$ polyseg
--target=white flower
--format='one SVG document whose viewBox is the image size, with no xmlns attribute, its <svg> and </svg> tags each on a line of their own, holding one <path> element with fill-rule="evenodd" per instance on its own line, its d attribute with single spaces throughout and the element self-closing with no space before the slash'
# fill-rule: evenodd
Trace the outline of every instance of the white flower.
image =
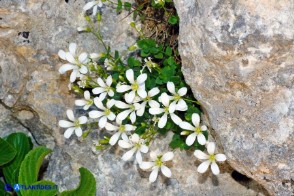
<svg viewBox="0 0 294 196">
<path fill-rule="evenodd" d="M 158 102 L 154 100 L 150 99 L 155 96 L 160 92 L 159 88 L 156 87 L 152 89 L 148 92 L 146 97 L 142 100 L 143 102 L 141 103 L 141 107 L 137 112 L 138 115 L 141 116 L 144 114 L 146 105 L 148 103 L 151 108 L 155 108 L 155 107 L 159 108 L 160 106 Z"/>
<path fill-rule="evenodd" d="M 100 94 L 99 98 L 103 101 L 108 93 L 108 96 L 113 97 L 114 95 L 114 91 L 113 91 L 111 86 L 112 82 L 112 77 L 111 75 L 107 77 L 106 82 L 106 83 L 100 78 L 97 79 L 97 83 L 98 83 L 100 87 L 97 87 L 92 90 L 93 94 Z"/>
<path fill-rule="evenodd" d="M 141 151 L 142 153 L 146 153 L 148 152 L 148 148 L 145 144 L 145 141 L 139 137 L 139 135 L 135 133 L 129 138 L 131 139 L 126 138 L 122 138 L 125 140 L 119 140 L 118 144 L 119 144 L 120 147 L 129 149 L 130 148 L 132 149 L 128 151 L 122 156 L 122 158 L 125 162 L 126 161 L 131 159 L 136 152 L 136 159 L 139 164 L 142 163 L 142 158 Z"/>
<path fill-rule="evenodd" d="M 154 183 L 157 178 L 159 170 L 160 171 L 164 174 L 163 175 L 169 178 L 172 176 L 170 169 L 165 165 L 165 162 L 172 160 L 174 156 L 173 152 L 168 152 L 162 155 L 159 155 L 158 152 L 151 152 L 150 155 L 152 162 L 143 162 L 140 164 L 140 168 L 144 170 L 146 170 L 152 168 L 152 171 L 149 177 L 149 181 Z"/>
<path fill-rule="evenodd" d="M 117 118 L 116 120 L 117 126 L 113 125 L 109 123 L 106 124 L 105 129 L 109 131 L 117 131 L 116 133 L 112 135 L 109 141 L 110 146 L 111 145 L 115 145 L 120 137 L 124 139 L 125 140 L 127 140 L 128 136 L 127 136 L 126 132 L 128 132 L 132 131 L 136 129 L 136 126 L 135 126 L 128 124 L 122 124 L 122 121 Z"/>
<path fill-rule="evenodd" d="M 166 124 L 168 115 L 170 115 L 170 116 L 174 123 L 178 125 L 178 124 L 183 121 L 175 114 L 174 113 L 176 109 L 176 103 L 174 102 L 173 101 L 170 105 L 170 100 L 168 95 L 165 93 L 164 92 L 161 96 L 161 101 L 164 107 L 165 108 L 154 107 L 156 108 L 151 108 L 149 109 L 149 113 L 153 115 L 157 115 L 163 113 L 164 113 L 162 117 L 160 119 L 158 123 L 158 127 L 161 128 L 163 128 Z"/>
<path fill-rule="evenodd" d="M 96 60 L 102 57 L 102 54 L 95 53 L 91 53 L 90 56 L 90 57 L 92 60 Z"/>
<path fill-rule="evenodd" d="M 100 9 L 103 5 L 102 1 L 100 0 L 95 0 L 97 1 L 92 1 L 87 3 L 83 8 L 84 11 L 86 11 L 92 8 L 93 8 L 93 16 L 95 16 L 97 12 L 98 7 L 100 7 Z"/>
<path fill-rule="evenodd" d="M 144 68 L 143 66 L 143 70 L 146 66 L 150 72 L 152 72 L 152 68 L 155 68 L 159 66 L 155 63 L 153 62 L 152 61 L 151 57 L 146 58 L 144 59 L 145 63 Z"/>
<path fill-rule="evenodd" d="M 85 91 L 84 94 L 84 98 L 86 99 L 77 100 L 75 101 L 75 105 L 80 106 L 84 106 L 83 108 L 84 110 L 88 110 L 91 105 L 93 105 L 94 102 L 93 101 L 90 97 L 90 95 L 89 91 Z"/>
<path fill-rule="evenodd" d="M 145 98 L 147 96 L 147 92 L 145 90 L 145 82 L 147 78 L 147 74 L 141 74 L 136 78 L 138 79 L 134 80 L 134 71 L 131 69 L 130 69 L 126 71 L 126 76 L 128 80 L 131 85 L 123 85 L 121 84 L 117 85 L 116 90 L 121 93 L 124 92 L 131 90 L 131 92 L 127 93 L 125 98 L 128 103 L 131 103 L 134 99 L 136 95 L 136 92 L 141 98 Z"/>
<path fill-rule="evenodd" d="M 185 87 L 180 88 L 176 93 L 175 88 L 175 86 L 173 82 L 169 82 L 168 81 L 167 86 L 168 91 L 172 94 L 172 98 L 177 104 L 177 110 L 184 111 L 186 111 L 188 108 L 186 103 L 182 98 L 187 92 L 187 88 Z"/>
<path fill-rule="evenodd" d="M 182 121 L 179 125 L 182 129 L 187 130 L 193 131 L 186 139 L 186 143 L 189 147 L 190 146 L 195 142 L 196 137 L 199 144 L 204 145 L 205 145 L 206 141 L 206 139 L 202 132 L 207 130 L 207 127 L 204 125 L 200 127 L 200 118 L 199 114 L 195 113 L 192 116 L 192 122 L 194 126 L 193 127 L 190 123 Z M 183 131 L 182 133 L 181 131 L 181 135 L 186 135 L 186 131 Z"/>
<path fill-rule="evenodd" d="M 70 121 L 64 120 L 60 120 L 59 122 L 59 126 L 65 128 L 69 128 L 65 131 L 64 136 L 65 138 L 69 138 L 72 134 L 74 130 L 75 132 L 75 133 L 79 138 L 82 134 L 82 132 L 81 125 L 86 123 L 88 119 L 84 116 L 82 116 L 77 119 L 75 118 L 72 110 L 67 110 L 66 112 L 67 116 Z M 70 122 L 71 121 L 73 122 Z"/>
<path fill-rule="evenodd" d="M 110 61 L 107 57 L 104 62 L 104 65 L 108 71 L 113 70 L 115 66 L 115 64 L 111 59 Z"/>
<path fill-rule="evenodd" d="M 97 97 L 95 98 L 94 99 L 94 103 L 101 111 L 94 110 L 89 112 L 89 117 L 92 118 L 100 118 L 99 121 L 99 126 L 100 128 L 104 128 L 107 122 L 107 119 L 111 121 L 113 121 L 115 119 L 116 115 L 110 110 L 113 105 L 114 105 L 116 101 L 113 99 L 107 101 L 106 106 L 107 107 L 104 107 L 102 101 Z"/>
<path fill-rule="evenodd" d="M 195 150 L 194 154 L 196 158 L 203 160 L 206 160 L 198 166 L 197 170 L 199 173 L 203 173 L 208 169 L 209 165 L 211 165 L 211 169 L 213 173 L 213 174 L 218 175 L 220 172 L 218 165 L 217 166 L 216 161 L 224 161 L 226 160 L 226 156 L 223 154 L 215 154 L 215 143 L 211 142 L 210 141 L 207 145 L 207 149 L 208 155 L 199 150 Z"/>
<path fill-rule="evenodd" d="M 117 118 L 122 121 L 130 115 L 131 122 L 134 123 L 136 120 L 136 115 L 139 116 L 143 116 L 139 113 L 138 115 L 138 111 L 141 107 L 142 106 L 138 103 L 132 103 L 127 104 L 121 101 L 116 101 L 115 105 L 117 108 L 124 109 L 128 109 L 121 112 L 117 115 Z M 126 101 L 126 97 L 125 95 L 125 99 Z M 137 115 L 136 113 L 137 111 Z"/>
<path fill-rule="evenodd" d="M 87 67 L 84 64 L 88 62 L 88 54 L 86 53 L 82 53 L 79 55 L 76 54 L 76 47 L 77 47 L 75 43 L 70 43 L 69 48 L 69 52 L 64 52 L 66 51 L 60 50 L 58 53 L 59 57 L 64 60 L 67 60 L 69 63 L 63 65 L 59 68 L 59 72 L 63 75 L 66 71 L 73 70 L 70 76 L 70 82 L 74 82 L 76 79 L 76 78 L 81 76 L 82 75 L 87 73 L 88 71 Z"/>
</svg>

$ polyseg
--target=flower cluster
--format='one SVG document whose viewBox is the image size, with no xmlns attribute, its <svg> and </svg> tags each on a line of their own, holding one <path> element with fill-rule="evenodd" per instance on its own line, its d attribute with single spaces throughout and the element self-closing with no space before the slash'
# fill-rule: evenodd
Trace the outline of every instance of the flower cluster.
<svg viewBox="0 0 294 196">
<path fill-rule="evenodd" d="M 67 116 L 70 121 L 63 120 L 59 121 L 59 126 L 67 129 L 64 134 L 65 138 L 70 138 L 73 132 L 79 137 L 83 136 L 82 126 L 97 124 L 97 130 L 105 129 L 107 131 L 104 139 L 99 141 L 97 148 L 102 149 L 108 145 L 112 146 L 117 145 L 126 151 L 122 156 L 122 160 L 127 161 L 134 160 L 142 170 L 151 170 L 149 181 L 154 183 L 160 171 L 165 177 L 171 177 L 172 173 L 168 166 L 168 162 L 172 160 L 175 154 L 171 151 L 164 153 L 157 151 L 150 152 L 150 161 L 146 160 L 145 156 L 149 151 L 153 140 L 160 134 L 164 134 L 169 131 L 175 132 L 172 143 L 173 148 L 194 149 L 196 157 L 205 161 L 198 167 L 197 172 L 204 173 L 211 164 L 211 169 L 214 174 L 219 174 L 219 169 L 216 162 L 227 160 L 224 154 L 215 154 L 215 144 L 208 141 L 208 128 L 201 123 L 198 106 L 182 77 L 180 66 L 173 58 L 171 48 L 157 45 L 154 41 L 148 39 L 138 40 L 134 46 L 144 54 L 140 59 L 130 55 L 126 62 L 122 61 L 118 53 L 112 54 L 110 50 L 105 53 L 78 53 L 76 43 L 70 43 L 68 52 L 60 50 L 58 54 L 61 59 L 67 62 L 60 67 L 59 72 L 63 74 L 70 72 L 70 82 L 73 89 L 82 94 L 84 98 L 75 100 L 75 105 L 87 115 L 75 118 L 72 110 L 67 110 Z M 96 14 L 98 8 L 103 6 L 102 1 L 98 0 L 87 3 L 84 8 L 85 11 L 93 8 L 93 14 Z M 208 155 L 200 151 L 206 147 Z M 87 126 L 89 132 L 91 126 Z"/>
</svg>

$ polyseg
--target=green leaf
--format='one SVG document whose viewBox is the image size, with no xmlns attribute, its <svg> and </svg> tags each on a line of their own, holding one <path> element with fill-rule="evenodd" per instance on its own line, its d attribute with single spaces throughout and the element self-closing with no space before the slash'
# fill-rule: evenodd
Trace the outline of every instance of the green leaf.
<svg viewBox="0 0 294 196">
<path fill-rule="evenodd" d="M 0 195 L 3 196 L 9 196 L 12 195 L 8 193 L 5 189 L 5 185 L 0 179 Z"/>
<path fill-rule="evenodd" d="M 172 56 L 172 48 L 169 46 L 168 46 L 165 51 L 165 54 L 168 56 Z"/>
<path fill-rule="evenodd" d="M 128 11 L 130 11 L 132 6 L 132 4 L 128 2 L 124 2 L 124 9 Z"/>
<path fill-rule="evenodd" d="M 156 58 L 159 59 L 163 59 L 163 53 L 159 53 L 153 56 Z"/>
<path fill-rule="evenodd" d="M 190 106 L 189 105 L 188 109 L 185 114 L 185 118 L 187 121 L 191 121 L 192 119 L 193 112 L 194 113 L 198 113 L 200 116 L 201 112 L 200 109 L 196 107 Z"/>
<path fill-rule="evenodd" d="M 35 182 L 37 183 L 39 170 L 44 159 L 46 155 L 47 155 L 52 152 L 52 150 L 42 146 L 40 146 L 30 151 L 25 157 L 22 163 L 21 164 L 19 174 L 18 183 L 21 184 L 25 185 L 29 185 Z M 22 195 L 23 193 L 23 191 L 25 190 L 21 190 Z"/>
<path fill-rule="evenodd" d="M 176 148 L 185 149 L 189 149 L 189 148 L 188 144 L 187 146 L 184 139 L 182 139 L 180 135 L 176 134 L 174 134 L 172 140 L 170 144 L 169 144 L 171 148 L 176 149 Z"/>
<path fill-rule="evenodd" d="M 17 183 L 18 175 L 19 168 L 26 154 L 32 149 L 32 145 L 31 140 L 30 138 L 25 135 L 27 134 L 21 133 L 13 133 L 9 135 L 6 140 L 9 143 L 15 148 L 17 152 L 15 157 L 12 161 L 5 165 L 5 167 L 3 169 L 3 173 L 5 177 L 6 182 L 10 184 L 14 184 Z"/>
<path fill-rule="evenodd" d="M 57 185 L 53 182 L 51 181 L 44 180 L 40 181 L 33 183 L 26 187 L 29 188 L 29 187 L 31 188 L 27 190 L 23 190 L 22 193 L 23 196 L 53 196 L 57 194 L 58 193 L 58 189 Z M 40 187 L 41 185 L 45 185 L 41 187 Z"/>
<path fill-rule="evenodd" d="M 16 151 L 11 144 L 10 144 L 6 141 L 4 139 L 0 138 L 0 166 L 1 166 L 11 161 L 15 157 L 17 152 Z"/>
<path fill-rule="evenodd" d="M 140 67 L 141 66 L 141 62 L 133 57 L 129 57 L 128 59 L 128 63 L 129 67 L 132 67 L 130 68 L 135 67 Z"/>
<path fill-rule="evenodd" d="M 169 24 L 174 25 L 178 23 L 178 21 L 179 21 L 177 16 L 173 15 L 168 19 L 168 23 L 171 23 Z"/>
<path fill-rule="evenodd" d="M 81 177 L 79 186 L 76 189 L 68 191 L 65 191 L 60 194 L 60 196 L 77 196 L 84 195 L 91 196 L 95 196 L 96 192 L 96 183 L 95 179 L 93 175 L 90 171 L 85 168 L 80 168 L 79 170 Z"/>
<path fill-rule="evenodd" d="M 120 13 L 122 10 L 122 5 L 123 5 L 121 0 L 118 0 L 116 11 L 118 13 Z"/>
</svg>

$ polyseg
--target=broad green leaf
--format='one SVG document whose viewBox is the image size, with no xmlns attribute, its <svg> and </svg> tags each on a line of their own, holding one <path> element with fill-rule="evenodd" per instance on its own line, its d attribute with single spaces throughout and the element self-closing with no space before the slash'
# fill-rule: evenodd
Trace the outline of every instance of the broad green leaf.
<svg viewBox="0 0 294 196">
<path fill-rule="evenodd" d="M 96 183 L 95 179 L 93 175 L 90 171 L 85 168 L 80 168 L 79 171 L 81 176 L 80 179 L 80 183 L 78 187 L 76 189 L 62 192 L 60 195 L 61 196 L 79 196 L 84 195 L 91 196 L 95 196 L 96 192 Z"/>
<path fill-rule="evenodd" d="M 168 56 L 172 56 L 172 48 L 169 46 L 168 46 L 165 51 L 165 54 Z"/>
<path fill-rule="evenodd" d="M 158 59 L 162 59 L 163 57 L 163 53 L 159 53 L 153 56 Z"/>
<path fill-rule="evenodd" d="M 25 157 L 20 167 L 18 182 L 19 184 L 28 185 L 33 184 L 31 183 L 37 182 L 39 170 L 44 159 L 46 155 L 52 152 L 52 150 L 42 146 L 40 146 L 30 151 Z M 23 190 L 21 190 L 22 195 L 23 194 Z"/>
<path fill-rule="evenodd" d="M 168 19 L 168 23 L 174 25 L 178 23 L 178 21 L 179 21 L 177 16 L 173 15 Z"/>
<path fill-rule="evenodd" d="M 33 183 L 26 187 L 26 188 L 30 188 L 22 191 L 22 196 L 53 196 L 57 194 L 58 193 L 58 189 L 57 185 L 53 182 L 45 180 L 41 180 L 43 181 L 40 181 Z"/>
<path fill-rule="evenodd" d="M 187 144 L 186 146 L 185 139 L 183 139 L 180 135 L 176 134 L 174 134 L 172 140 L 170 144 L 169 144 L 171 148 L 176 149 L 176 148 L 185 149 L 189 149 L 189 147 Z"/>
<path fill-rule="evenodd" d="M 124 2 L 124 9 L 128 11 L 131 10 L 132 5 L 130 5 L 132 4 L 128 2 Z"/>
<path fill-rule="evenodd" d="M 14 156 L 15 158 L 17 152 L 16 151 L 11 144 L 10 144 L 6 141 L 4 139 L 0 138 L 0 166 L 1 166 L 9 162 L 14 159 Z"/>
<path fill-rule="evenodd" d="M 122 11 L 122 5 L 123 5 L 121 0 L 119 0 L 117 1 L 117 5 L 116 12 L 118 13 Z"/>
<path fill-rule="evenodd" d="M 10 184 L 14 184 L 17 183 L 18 174 L 19 168 L 26 154 L 31 150 L 32 146 L 32 144 L 30 138 L 23 133 L 12 133 L 7 137 L 6 141 L 12 145 L 16 150 L 17 152 L 15 157 L 12 161 L 5 165 L 5 167 L 3 169 L 3 173 L 5 177 L 6 182 Z"/>
</svg>

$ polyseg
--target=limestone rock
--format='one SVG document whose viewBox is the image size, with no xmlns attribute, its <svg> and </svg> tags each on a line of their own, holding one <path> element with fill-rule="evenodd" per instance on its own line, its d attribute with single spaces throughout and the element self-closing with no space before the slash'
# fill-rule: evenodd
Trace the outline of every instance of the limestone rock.
<svg viewBox="0 0 294 196">
<path fill-rule="evenodd" d="M 182 69 L 187 82 L 191 87 L 196 98 L 200 101 L 208 116 L 214 134 L 223 147 L 229 163 L 236 169 L 261 183 L 272 195 L 293 195 L 294 165 L 294 144 L 293 140 L 294 120 L 294 17 L 294 5 L 292 0 L 266 0 L 260 1 L 254 0 L 242 1 L 218 0 L 214 1 L 200 0 L 193 1 L 187 0 L 175 0 L 176 6 L 180 19 L 180 26 L 179 49 L 183 63 Z"/>
</svg>

